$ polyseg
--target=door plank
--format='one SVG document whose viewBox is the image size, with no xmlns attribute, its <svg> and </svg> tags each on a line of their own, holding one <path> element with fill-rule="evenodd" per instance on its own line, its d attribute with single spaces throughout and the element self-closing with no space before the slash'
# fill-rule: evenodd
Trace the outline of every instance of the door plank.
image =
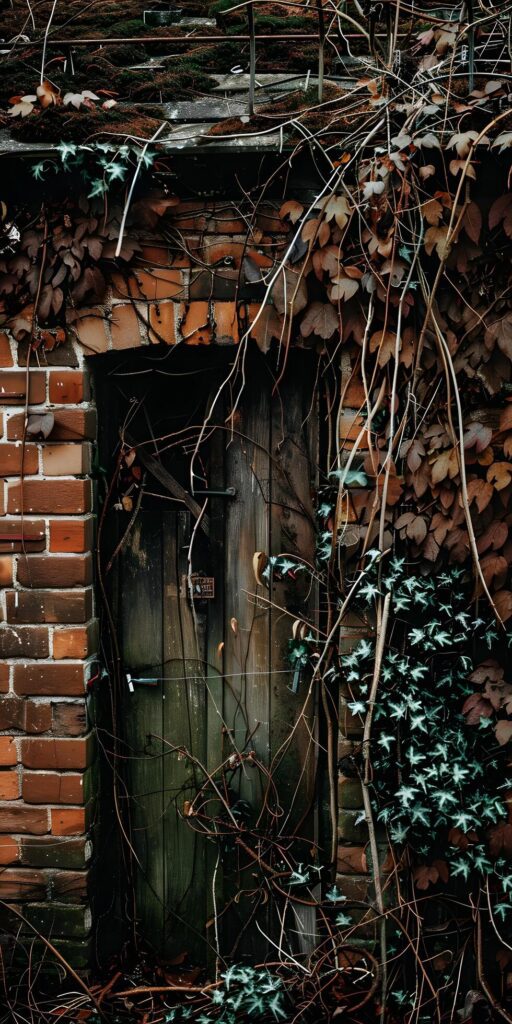
<svg viewBox="0 0 512 1024">
<path fill-rule="evenodd" d="M 127 685 L 123 714 L 126 741 L 133 760 L 129 761 L 130 797 L 132 838 L 140 866 L 136 868 L 136 890 L 137 910 L 145 940 L 160 950 L 163 942 L 164 918 L 162 897 L 164 876 L 163 860 L 157 853 L 163 846 L 163 763 L 161 742 L 153 737 L 162 735 L 162 706 L 160 686 L 134 685 L 134 692 L 130 693 Z M 125 667 L 133 676 L 162 677 L 162 575 L 161 514 L 143 511 L 138 517 L 129 536 L 122 558 L 122 599 L 120 603 L 123 654 Z"/>
<path fill-rule="evenodd" d="M 198 636 L 187 592 L 187 545 L 190 539 L 189 517 L 187 513 L 163 515 L 163 643 L 165 674 L 162 695 L 164 737 L 168 744 L 186 749 L 204 765 L 206 750 L 206 691 L 204 677 L 204 643 L 200 620 Z M 174 752 L 167 746 L 163 772 L 163 785 L 165 797 L 164 829 L 162 855 L 164 864 L 164 888 L 166 912 L 165 949 L 172 957 L 184 951 L 204 961 L 206 956 L 205 943 L 206 901 L 205 839 L 195 830 L 193 818 L 188 819 L 185 813 L 187 803 L 193 800 L 197 790 L 204 780 L 203 772 L 181 753 Z"/>
</svg>

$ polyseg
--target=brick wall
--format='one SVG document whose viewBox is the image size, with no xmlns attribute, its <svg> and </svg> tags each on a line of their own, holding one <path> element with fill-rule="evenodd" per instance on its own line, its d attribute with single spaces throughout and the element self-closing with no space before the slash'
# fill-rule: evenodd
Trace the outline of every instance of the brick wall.
<svg viewBox="0 0 512 1024">
<path fill-rule="evenodd" d="M 174 207 L 171 231 L 177 240 L 172 244 L 148 237 L 128 276 L 114 275 L 104 303 L 75 312 L 65 345 L 30 354 L 27 397 L 27 346 L 0 332 L 0 581 L 3 588 L 0 611 L 0 898 L 22 908 L 23 915 L 65 949 L 75 964 L 86 963 L 91 921 L 87 881 L 93 847 L 87 835 L 94 818 L 94 739 L 87 713 L 88 681 L 97 673 L 98 631 L 93 583 L 94 537 L 94 494 L 90 475 L 96 417 L 86 356 L 156 344 L 236 344 L 247 328 L 264 352 L 282 328 L 270 304 L 252 327 L 265 285 L 254 281 L 256 267 L 263 273 L 284 255 L 288 231 L 271 205 L 260 208 L 248 238 L 246 220 L 229 205 L 189 202 Z M 354 824 L 361 797 L 357 781 L 343 777 L 340 784 L 339 882 L 351 899 L 363 899 L 368 880 L 363 828 Z M 39 436 L 36 416 L 51 412 L 55 420 L 46 440 Z M 354 724 L 348 721 L 340 752 L 349 753 L 356 735 Z M 348 441 L 358 433 L 354 412 L 341 422 Z M 351 506 L 349 523 L 358 515 Z M 361 405 L 356 395 L 347 404 Z"/>
</svg>

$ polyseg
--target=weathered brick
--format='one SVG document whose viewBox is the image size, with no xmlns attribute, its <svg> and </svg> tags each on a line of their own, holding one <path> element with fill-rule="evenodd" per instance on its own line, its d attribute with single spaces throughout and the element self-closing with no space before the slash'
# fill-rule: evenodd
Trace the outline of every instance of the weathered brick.
<svg viewBox="0 0 512 1024">
<path fill-rule="evenodd" d="M 21 761 L 25 767 L 36 769 L 47 769 L 68 771 L 85 769 L 90 758 L 91 744 L 89 739 L 33 738 L 22 738 L 20 742 L 21 754 Z"/>
<path fill-rule="evenodd" d="M 171 345 L 176 344 L 176 320 L 178 308 L 175 302 L 161 302 L 150 307 L 149 314 L 149 320 L 150 324 L 149 337 L 150 342 L 156 344 L 163 343 Z"/>
<path fill-rule="evenodd" d="M 0 657 L 7 658 L 46 658 L 49 654 L 49 637 L 48 630 L 42 626 L 13 626 L 5 624 L 0 624 Z"/>
<path fill-rule="evenodd" d="M 52 808 L 50 812 L 51 818 L 51 831 L 53 835 L 67 836 L 68 835 L 79 835 L 84 833 L 86 829 L 86 809 L 83 807 L 74 807 L 72 808 L 60 808 L 56 809 Z"/>
<path fill-rule="evenodd" d="M 96 439 L 96 414 L 94 409 L 81 409 L 77 408 L 69 409 L 64 408 L 52 410 L 55 420 L 53 428 L 49 436 L 50 441 Z M 19 413 L 10 417 L 7 426 L 7 436 L 9 440 L 22 440 L 24 430 L 24 414 Z"/>
<path fill-rule="evenodd" d="M 6 835 L 0 835 L 0 865 L 10 864 L 19 860 L 20 852 L 19 842 L 15 837 Z"/>
<path fill-rule="evenodd" d="M 55 520 L 50 523 L 50 551 L 71 552 L 85 552 L 92 549 L 94 530 L 94 520 L 91 515 L 84 518 L 68 520 Z"/>
<path fill-rule="evenodd" d="M 64 905 L 54 902 L 47 904 L 39 903 L 32 905 L 25 905 L 23 912 L 29 924 L 26 929 L 28 934 L 33 935 L 30 924 L 34 925 L 41 934 L 52 936 L 52 943 L 56 936 L 64 936 L 68 939 L 73 937 L 78 938 L 86 937 L 91 929 L 92 920 L 89 908 L 83 905 L 78 906 Z"/>
<path fill-rule="evenodd" d="M 210 304 L 207 302 L 196 301 L 180 308 L 179 319 L 179 330 L 182 340 L 191 345 L 209 345 L 212 340 L 212 325 L 210 317 Z"/>
<path fill-rule="evenodd" d="M 32 899 L 44 899 L 47 894 L 47 878 L 42 872 L 35 869 L 17 868 L 7 868 L 0 872 L 0 899 L 6 900 L 13 899 Z"/>
<path fill-rule="evenodd" d="M 41 622 L 62 624 L 87 622 L 92 616 L 92 589 L 63 592 L 57 590 L 23 591 L 6 591 L 6 614 L 8 622 L 35 623 Z"/>
<path fill-rule="evenodd" d="M 366 855 L 366 851 L 364 846 L 355 846 L 339 845 L 337 852 L 337 869 L 340 874 L 363 874 L 368 872 L 368 867 Z"/>
<path fill-rule="evenodd" d="M 2 769 L 0 772 L 0 800 L 16 800 L 19 796 L 19 776 L 17 772 L 9 769 Z"/>
<path fill-rule="evenodd" d="M 27 587 L 83 587 L 92 582 L 92 556 L 88 553 L 83 555 L 36 555 L 18 558 L 17 575 L 18 582 Z"/>
<path fill-rule="evenodd" d="M 8 693 L 9 688 L 9 666 L 4 663 L 0 663 L 0 694 Z"/>
<path fill-rule="evenodd" d="M 35 733 L 48 731 L 51 727 L 52 721 L 51 705 L 35 703 L 25 699 L 20 699 L 13 695 L 0 698 L 0 720 L 3 729 L 18 729 L 26 732 Z"/>
<path fill-rule="evenodd" d="M 142 345 L 141 329 L 142 325 L 132 304 L 117 304 L 113 307 L 111 328 L 112 344 L 113 348 L 117 350 L 122 350 L 136 347 Z"/>
<path fill-rule="evenodd" d="M 35 552 L 44 550 L 46 546 L 46 534 L 44 521 L 23 518 L 14 520 L 3 520 L 0 524 L 0 553 Z"/>
<path fill-rule="evenodd" d="M 91 623 L 86 626 L 66 629 L 61 628 L 54 631 L 53 648 L 53 655 L 57 660 L 70 658 L 77 659 L 84 658 L 96 651 L 98 646 L 97 627 L 97 623 Z"/>
<path fill-rule="evenodd" d="M 79 774 L 44 772 L 34 772 L 28 771 L 23 774 L 22 783 L 22 796 L 25 803 L 46 804 L 82 804 L 84 798 L 83 775 Z"/>
<path fill-rule="evenodd" d="M 18 757 L 16 743 L 14 737 L 6 736 L 0 736 L 0 765 L 5 766 L 15 765 L 18 761 Z"/>
<path fill-rule="evenodd" d="M 338 831 L 339 837 L 342 842 L 355 843 L 364 843 L 368 837 L 368 829 L 365 821 L 357 821 L 360 812 L 346 810 L 341 809 L 338 815 Z M 43 742 L 35 740 L 31 742 Z"/>
<path fill-rule="evenodd" d="M 52 370 L 49 375 L 49 402 L 55 404 L 78 404 L 89 399 L 89 387 L 87 374 L 80 370 Z"/>
<path fill-rule="evenodd" d="M 83 475 L 89 473 L 91 469 L 91 452 L 89 443 L 63 443 L 63 444 L 44 445 L 42 454 L 44 475 L 55 476 Z"/>
<path fill-rule="evenodd" d="M 25 401 L 27 390 L 27 376 L 24 370 L 5 370 L 0 373 L 0 404 L 22 405 Z M 37 371 L 29 370 L 29 404 L 41 404 L 45 402 L 46 396 L 46 375 L 44 371 Z"/>
<path fill-rule="evenodd" d="M 22 511 L 21 503 L 23 498 L 23 511 L 29 513 L 51 514 L 58 515 L 74 513 L 82 513 L 90 511 L 92 506 L 92 489 L 90 480 L 74 479 L 54 479 L 50 480 L 30 479 L 23 482 L 23 494 L 21 484 L 13 483 L 8 485 L 7 511 L 16 514 Z"/>
<path fill-rule="evenodd" d="M 52 731 L 55 735 L 66 736 L 80 736 L 85 734 L 88 730 L 88 720 L 85 703 L 83 701 L 75 703 L 65 702 L 52 702 Z"/>
<path fill-rule="evenodd" d="M 348 809 L 356 809 L 362 807 L 363 803 L 362 788 L 361 783 L 358 779 L 341 777 L 338 784 L 339 806 Z"/>
<path fill-rule="evenodd" d="M 13 581 L 13 573 L 14 561 L 11 556 L 2 556 L 0 559 L 0 587 L 6 587 L 11 585 Z"/>
<path fill-rule="evenodd" d="M 91 856 L 91 843 L 84 838 L 59 839 L 53 836 L 37 838 L 28 836 L 22 838 L 15 852 L 23 864 L 36 867 L 50 867 L 77 870 L 85 868 Z M 1 862 L 1 845 L 4 837 L 0 837 L 0 864 Z"/>
<path fill-rule="evenodd" d="M 13 668 L 14 677 L 13 682 L 14 690 L 18 695 L 57 696 L 76 696 L 84 694 L 84 677 L 85 667 L 83 663 L 74 663 L 70 662 L 60 663 L 39 662 L 32 664 L 16 664 Z"/>
<path fill-rule="evenodd" d="M 87 896 L 87 873 L 84 871 L 70 871 L 62 870 L 52 875 L 52 898 L 62 902 L 70 902 L 75 903 L 86 900 Z"/>
<path fill-rule="evenodd" d="M 183 274 L 179 269 L 159 267 L 148 271 L 136 270 L 125 279 L 118 283 L 117 292 L 120 298 L 129 297 L 136 299 L 144 299 L 150 301 L 175 298 L 186 299 L 186 286 Z M 113 308 L 113 320 L 117 313 L 117 304 Z M 124 293 L 120 290 L 124 286 Z"/>
<path fill-rule="evenodd" d="M 79 316 L 74 323 L 73 326 L 80 344 L 87 350 L 87 354 L 95 354 L 107 351 L 109 347 L 109 342 L 106 330 L 104 314 L 100 307 L 94 307 L 89 309 L 82 309 Z"/>
<path fill-rule="evenodd" d="M 35 807 L 16 802 L 18 803 L 0 804 L 0 832 L 7 833 L 41 835 L 49 832 L 49 816 L 46 808 Z"/>
<path fill-rule="evenodd" d="M 13 361 L 11 349 L 8 337 L 4 332 L 0 332 L 0 368 L 8 367 L 13 365 Z"/>
<path fill-rule="evenodd" d="M 24 446 L 20 443 L 4 443 L 0 445 L 0 476 L 6 477 L 20 475 L 23 467 L 23 475 L 30 475 L 38 472 L 39 460 L 37 446 L 33 444 L 27 444 Z"/>
</svg>

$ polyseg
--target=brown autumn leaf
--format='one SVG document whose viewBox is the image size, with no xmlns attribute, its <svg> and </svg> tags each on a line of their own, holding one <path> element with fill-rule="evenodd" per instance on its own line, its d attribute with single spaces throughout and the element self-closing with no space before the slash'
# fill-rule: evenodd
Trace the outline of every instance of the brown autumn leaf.
<svg viewBox="0 0 512 1024">
<path fill-rule="evenodd" d="M 41 436 L 46 440 L 53 429 L 55 422 L 55 418 L 53 412 L 49 412 L 42 414 L 35 414 L 28 417 L 26 432 L 28 436 L 35 437 Z"/>
<path fill-rule="evenodd" d="M 45 108 L 49 106 L 60 102 L 60 90 L 49 82 L 45 80 L 36 88 L 36 94 L 42 108 Z"/>
<path fill-rule="evenodd" d="M 478 243 L 482 228 L 482 214 L 479 206 L 473 201 L 467 205 L 462 221 L 462 225 L 468 237 L 476 244 Z"/>
<path fill-rule="evenodd" d="M 473 671 L 469 677 L 470 681 L 480 684 L 485 684 L 488 680 L 495 681 L 502 680 L 504 676 L 504 668 L 494 659 L 488 659 L 483 662 Z"/>
<path fill-rule="evenodd" d="M 487 481 L 494 486 L 497 491 L 501 491 L 508 486 L 512 478 L 512 464 L 505 462 L 496 462 L 491 465 L 487 472 Z"/>
<path fill-rule="evenodd" d="M 303 337 L 309 337 L 312 333 L 325 340 L 329 339 L 340 327 L 338 315 L 334 307 L 331 303 L 313 302 L 306 311 L 300 325 L 300 332 Z"/>
<path fill-rule="evenodd" d="M 502 411 L 500 417 L 500 431 L 512 430 L 512 403 L 508 403 Z"/>
<path fill-rule="evenodd" d="M 317 218 L 310 218 L 304 225 L 301 232 L 301 237 L 304 242 L 317 242 L 320 247 L 325 246 L 329 241 L 331 232 L 329 226 L 325 220 L 321 220 Z"/>
<path fill-rule="evenodd" d="M 341 267 L 337 275 L 331 279 L 331 286 L 329 292 L 330 302 L 345 301 L 351 298 L 359 290 L 359 281 L 347 275 Z"/>
<path fill-rule="evenodd" d="M 490 548 L 495 551 L 500 549 L 506 542 L 508 535 L 508 527 L 506 523 L 502 521 L 494 521 L 477 540 L 477 550 L 480 555 L 484 553 Z"/>
<path fill-rule="evenodd" d="M 340 269 L 340 261 L 343 254 L 340 248 L 334 245 L 328 245 L 314 251 L 312 257 L 313 268 L 317 278 L 322 281 L 324 272 L 327 272 L 331 278 L 335 276 Z"/>
<path fill-rule="evenodd" d="M 427 865 L 419 865 L 413 869 L 413 878 L 416 889 L 424 891 L 427 890 L 431 884 L 435 884 L 439 879 L 439 872 L 437 867 L 433 865 Z"/>
<path fill-rule="evenodd" d="M 485 581 L 489 587 L 494 578 L 506 573 L 508 568 L 508 564 L 506 560 L 502 555 L 491 553 L 481 559 L 480 565 Z"/>
<path fill-rule="evenodd" d="M 467 499 L 470 506 L 474 500 L 475 501 L 479 512 L 483 512 L 492 499 L 494 491 L 492 484 L 481 479 L 473 479 L 467 485 Z M 459 503 L 462 508 L 462 496 L 459 496 Z"/>
<path fill-rule="evenodd" d="M 279 211 L 279 218 L 282 220 L 288 219 L 291 224 L 295 224 L 303 214 L 305 208 L 297 201 L 292 199 L 285 202 L 281 207 Z"/>
<path fill-rule="evenodd" d="M 499 615 L 503 622 L 505 622 L 512 617 L 512 591 L 508 590 L 498 590 L 493 596 L 493 600 Z"/>
<path fill-rule="evenodd" d="M 437 227 L 443 216 L 444 209 L 442 204 L 436 198 L 431 198 L 421 205 L 420 209 L 423 217 L 429 225 Z"/>
<path fill-rule="evenodd" d="M 275 281 L 272 291 L 272 296 L 275 307 L 280 314 L 287 314 L 295 316 L 303 310 L 307 304 L 308 298 L 308 293 L 306 284 L 304 278 L 290 268 L 284 268 Z"/>
<path fill-rule="evenodd" d="M 489 215 L 489 228 L 492 230 L 501 223 L 504 231 L 508 237 L 512 237 L 512 193 L 507 193 L 494 201 L 490 208 Z"/>
<path fill-rule="evenodd" d="M 457 827 L 453 827 L 448 834 L 448 840 L 450 844 L 464 851 L 468 849 L 469 846 L 479 841 L 478 835 L 474 830 L 470 830 L 466 833 Z"/>
<path fill-rule="evenodd" d="M 493 710 L 489 700 L 479 693 L 474 693 L 466 699 L 462 707 L 462 714 L 466 716 L 466 723 L 468 726 L 480 724 L 480 718 L 489 718 L 493 714 Z"/>
<path fill-rule="evenodd" d="M 371 335 L 369 345 L 371 352 L 378 351 L 378 364 L 384 367 L 395 354 L 397 336 L 393 331 L 378 330 Z"/>
<path fill-rule="evenodd" d="M 444 451 L 437 457 L 432 466 L 432 483 L 437 484 L 446 479 L 454 479 L 459 472 L 459 464 L 457 452 L 456 448 L 451 448 Z"/>
<path fill-rule="evenodd" d="M 507 312 L 492 323 L 486 328 L 484 338 L 486 347 L 492 350 L 496 343 L 500 349 L 508 359 L 512 360 L 512 310 Z"/>
<path fill-rule="evenodd" d="M 447 224 L 439 227 L 431 227 L 427 229 L 424 238 L 424 245 L 428 255 L 432 255 L 434 247 L 440 260 L 446 260 L 450 251 L 450 245 L 448 242 L 448 234 L 449 230 Z"/>
<path fill-rule="evenodd" d="M 345 195 L 341 196 L 331 196 L 323 208 L 325 218 L 328 222 L 334 219 L 338 227 L 342 230 L 346 225 L 351 215 L 351 210 L 348 199 Z"/>
<path fill-rule="evenodd" d="M 467 450 L 473 448 L 479 453 L 487 448 L 492 438 L 492 428 L 484 425 L 478 421 L 474 421 L 467 426 L 464 433 L 464 449 Z"/>
<path fill-rule="evenodd" d="M 497 741 L 500 746 L 506 745 L 512 739 L 512 721 L 504 719 L 497 722 L 495 728 L 495 733 Z"/>
<path fill-rule="evenodd" d="M 490 828 L 488 832 L 489 851 L 493 857 L 497 857 L 503 854 L 508 857 L 512 857 L 512 824 L 503 821 L 503 822 Z"/>
</svg>

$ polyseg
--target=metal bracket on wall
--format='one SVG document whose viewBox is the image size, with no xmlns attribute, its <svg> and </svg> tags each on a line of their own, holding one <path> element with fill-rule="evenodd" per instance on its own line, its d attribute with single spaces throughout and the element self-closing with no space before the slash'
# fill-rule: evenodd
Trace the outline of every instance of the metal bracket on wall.
<svg viewBox="0 0 512 1024">
<path fill-rule="evenodd" d="M 197 498 L 208 497 L 216 497 L 235 498 L 237 493 L 236 488 L 231 486 L 223 490 L 210 490 L 194 491 L 193 496 Z"/>
</svg>

